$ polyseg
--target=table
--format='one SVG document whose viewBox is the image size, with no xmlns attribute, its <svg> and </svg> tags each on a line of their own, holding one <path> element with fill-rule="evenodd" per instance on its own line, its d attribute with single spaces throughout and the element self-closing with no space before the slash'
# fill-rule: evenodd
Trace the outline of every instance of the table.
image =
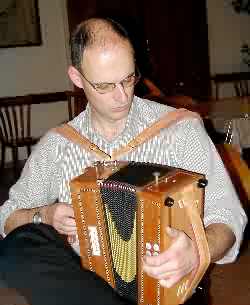
<svg viewBox="0 0 250 305">
<path fill-rule="evenodd" d="M 196 112 L 200 114 L 203 119 L 210 119 L 213 123 L 216 130 L 222 133 L 226 133 L 226 142 L 234 144 L 243 148 L 250 147 L 250 96 L 246 96 L 244 97 L 236 97 L 226 98 L 218 100 L 211 100 L 203 102 L 188 104 L 176 104 L 172 103 L 172 105 L 178 108 L 182 107 Z"/>
</svg>

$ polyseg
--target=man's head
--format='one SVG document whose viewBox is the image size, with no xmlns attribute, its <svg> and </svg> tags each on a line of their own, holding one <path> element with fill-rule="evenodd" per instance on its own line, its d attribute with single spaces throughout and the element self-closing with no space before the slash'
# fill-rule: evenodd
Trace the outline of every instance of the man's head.
<svg viewBox="0 0 250 305">
<path fill-rule="evenodd" d="M 132 102 L 134 90 L 134 84 L 136 79 L 135 74 L 136 72 L 135 67 L 134 50 L 126 32 L 121 25 L 109 19 L 103 19 L 95 18 L 82 22 L 77 28 L 72 37 L 71 45 L 72 55 L 72 65 L 69 69 L 69 75 L 74 84 L 79 87 L 84 89 L 87 98 L 89 102 L 94 115 L 110 121 L 122 119 L 127 116 L 129 110 Z"/>
</svg>

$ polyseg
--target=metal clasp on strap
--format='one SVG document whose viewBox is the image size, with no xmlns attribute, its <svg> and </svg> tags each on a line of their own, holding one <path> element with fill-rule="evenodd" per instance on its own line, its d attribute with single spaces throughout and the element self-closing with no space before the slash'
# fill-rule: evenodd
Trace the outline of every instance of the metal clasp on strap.
<svg viewBox="0 0 250 305">
<path fill-rule="evenodd" d="M 89 145 L 89 149 L 94 151 L 99 150 L 98 146 L 92 143 Z"/>
<path fill-rule="evenodd" d="M 133 149 L 139 145 L 139 144 L 140 143 L 135 140 L 133 140 L 132 143 L 128 143 L 127 146 L 128 146 L 132 149 Z"/>
</svg>

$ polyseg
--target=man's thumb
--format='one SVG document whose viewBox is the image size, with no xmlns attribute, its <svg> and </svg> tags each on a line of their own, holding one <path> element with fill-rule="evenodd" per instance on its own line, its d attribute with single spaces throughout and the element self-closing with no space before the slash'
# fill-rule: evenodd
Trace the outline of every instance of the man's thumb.
<svg viewBox="0 0 250 305">
<path fill-rule="evenodd" d="M 167 228 L 166 226 L 166 233 L 167 233 L 169 237 L 174 238 L 176 238 L 178 236 L 179 232 L 177 229 L 172 228 L 168 226 Z"/>
</svg>

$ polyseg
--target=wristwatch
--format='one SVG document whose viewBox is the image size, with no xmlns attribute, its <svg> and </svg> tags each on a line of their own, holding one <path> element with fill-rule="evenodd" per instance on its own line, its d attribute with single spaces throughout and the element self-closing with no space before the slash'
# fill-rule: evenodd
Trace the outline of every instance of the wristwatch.
<svg viewBox="0 0 250 305">
<path fill-rule="evenodd" d="M 33 218 L 33 223 L 38 225 L 39 224 L 42 222 L 42 216 L 40 212 L 38 211 L 34 213 Z"/>
</svg>

